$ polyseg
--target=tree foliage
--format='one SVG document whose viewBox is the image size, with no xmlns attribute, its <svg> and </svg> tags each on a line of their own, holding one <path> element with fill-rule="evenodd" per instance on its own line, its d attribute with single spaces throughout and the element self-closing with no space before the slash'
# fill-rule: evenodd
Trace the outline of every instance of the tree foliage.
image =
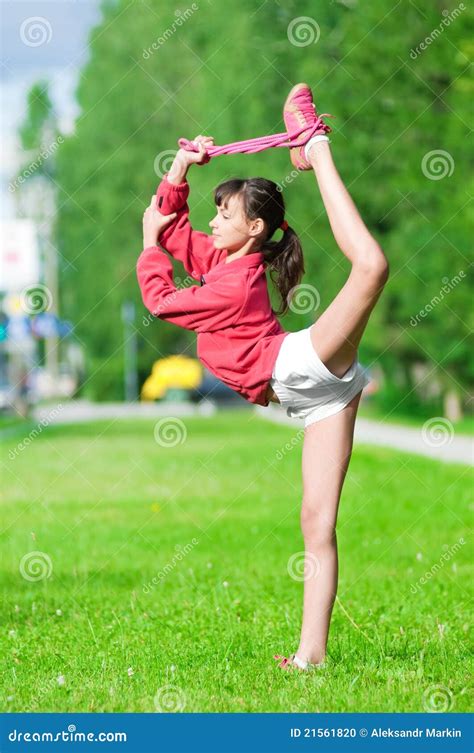
<svg viewBox="0 0 474 753">
<path fill-rule="evenodd" d="M 78 337 L 86 343 L 90 359 L 89 386 L 97 398 L 121 396 L 122 347 L 121 302 L 126 298 L 136 301 L 140 315 L 140 365 L 142 382 L 156 357 L 182 351 L 193 356 L 195 335 L 163 322 L 148 324 L 136 283 L 135 262 L 141 250 L 141 218 L 163 170 L 168 151 L 177 149 L 177 138 L 210 133 L 218 144 L 284 130 L 281 109 L 289 87 L 299 81 L 309 81 L 320 112 L 333 113 L 331 141 L 335 162 L 359 210 L 390 260 L 391 276 L 364 335 L 358 356 L 365 365 L 381 365 L 393 400 L 398 392 L 409 404 L 415 366 L 423 363 L 431 377 L 423 385 L 437 381 L 442 391 L 455 387 L 465 398 L 474 370 L 467 337 L 472 324 L 472 288 L 468 287 L 470 237 L 468 123 L 473 84 L 467 73 L 472 44 L 470 11 L 465 9 L 433 36 L 446 17 L 444 1 L 421 6 L 407 0 L 394 3 L 317 3 L 307 0 L 219 5 L 203 1 L 178 12 L 170 0 L 122 1 L 104 4 L 103 20 L 90 36 L 90 59 L 82 73 L 77 93 L 81 111 L 74 134 L 65 140 L 58 157 L 59 209 L 58 236 L 62 259 L 62 309 L 76 324 Z M 252 155 L 228 155 L 189 172 L 191 219 L 195 227 L 206 231 L 213 213 L 212 188 L 230 176 L 262 175 L 284 184 L 288 221 L 302 235 L 307 273 L 304 281 L 316 286 L 321 296 L 321 310 L 302 316 L 291 312 L 281 321 L 288 331 L 307 326 L 329 303 L 348 277 L 348 262 L 336 246 L 313 174 L 294 175 L 285 148 Z M 466 275 L 440 300 L 441 287 L 462 270 Z M 430 311 L 414 325 L 410 321 L 429 305 Z M 418 45 L 431 35 L 431 42 L 420 50 Z"/>
</svg>

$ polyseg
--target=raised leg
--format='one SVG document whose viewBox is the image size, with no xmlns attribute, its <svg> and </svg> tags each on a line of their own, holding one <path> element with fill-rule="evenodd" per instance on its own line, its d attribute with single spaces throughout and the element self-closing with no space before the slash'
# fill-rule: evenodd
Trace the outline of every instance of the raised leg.
<svg viewBox="0 0 474 753">
<path fill-rule="evenodd" d="M 383 290 L 384 284 L 383 278 L 363 271 L 354 265 L 347 281 L 325 311 L 311 327 L 311 341 L 314 349 L 327 368 L 337 376 L 342 377 L 351 366 L 356 357 L 360 341 L 372 311 Z"/>
<path fill-rule="evenodd" d="M 365 225 L 340 177 L 334 164 L 328 142 L 319 142 L 311 148 L 309 155 L 334 236 L 340 248 L 350 261 L 352 266 L 348 280 L 329 306 L 311 328 L 311 340 L 315 350 L 328 369 L 339 377 L 343 376 L 355 359 L 360 341 L 372 311 L 383 290 L 389 274 L 388 262 L 382 250 Z"/>
<path fill-rule="evenodd" d="M 302 458 L 303 486 L 303 497 L 301 513 L 301 525 L 305 548 L 305 570 L 303 616 L 300 642 L 297 653 L 301 659 L 319 664 L 324 660 L 332 611 L 338 585 L 338 562 L 336 526 L 340 496 L 352 452 L 354 425 L 361 394 L 359 392 L 345 408 L 336 414 L 310 425 L 305 431 Z"/>
</svg>

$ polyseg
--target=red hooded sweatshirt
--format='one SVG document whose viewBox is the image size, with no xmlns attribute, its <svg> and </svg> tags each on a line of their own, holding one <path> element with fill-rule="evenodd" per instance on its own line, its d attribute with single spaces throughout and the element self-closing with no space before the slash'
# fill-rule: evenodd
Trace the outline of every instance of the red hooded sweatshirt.
<svg viewBox="0 0 474 753">
<path fill-rule="evenodd" d="M 197 355 L 204 365 L 219 379 L 250 402 L 267 406 L 266 391 L 281 344 L 287 334 L 272 311 L 268 293 L 264 258 L 261 252 L 252 253 L 226 263 L 227 250 L 215 248 L 212 237 L 191 228 L 187 200 L 190 185 L 185 181 L 178 185 L 170 184 L 165 175 L 157 190 L 157 207 L 162 214 L 177 212 L 177 216 L 160 234 L 158 243 L 176 259 L 182 262 L 187 272 L 202 284 L 177 289 L 173 280 L 173 268 L 170 258 L 156 245 L 143 250 L 137 262 L 137 275 L 144 305 L 155 316 L 197 333 Z"/>
</svg>

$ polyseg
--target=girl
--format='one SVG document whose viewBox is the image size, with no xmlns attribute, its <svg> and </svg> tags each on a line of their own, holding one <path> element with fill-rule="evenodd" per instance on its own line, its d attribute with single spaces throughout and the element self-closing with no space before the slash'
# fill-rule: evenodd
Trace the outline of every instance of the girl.
<svg viewBox="0 0 474 753">
<path fill-rule="evenodd" d="M 316 113 L 310 88 L 304 83 L 292 88 L 284 106 L 284 118 L 288 133 L 308 125 L 308 139 L 303 132 L 300 145 L 289 150 L 292 163 L 299 170 L 313 170 L 337 245 L 352 264 L 348 279 L 327 309 L 311 326 L 296 332 L 285 332 L 276 317 L 285 313 L 304 272 L 303 255 L 297 233 L 286 223 L 283 196 L 276 184 L 263 178 L 233 179 L 220 184 L 215 191 L 216 215 L 209 223 L 213 236 L 192 229 L 189 220 L 187 171 L 190 165 L 209 162 L 208 148 L 214 143 L 212 137 L 196 136 L 197 153 L 180 149 L 144 215 L 144 249 L 138 261 L 137 273 L 144 303 L 154 316 L 198 332 L 197 351 L 202 362 L 220 379 L 250 402 L 268 406 L 269 400 L 280 403 L 289 416 L 305 419 L 302 458 L 303 491 L 301 525 L 305 548 L 305 574 L 302 627 L 298 650 L 288 657 L 275 656 L 281 668 L 307 670 L 324 664 L 331 615 L 337 589 L 338 573 L 336 525 L 340 496 L 352 451 L 354 424 L 362 390 L 369 381 L 357 359 L 358 347 L 369 318 L 388 278 L 388 264 L 384 253 L 363 222 L 334 165 L 326 133 L 331 130 Z M 202 284 L 177 290 L 173 283 L 171 260 L 157 245 L 157 240 L 172 256 L 182 261 L 188 273 Z M 268 268 L 282 299 L 278 312 L 271 309 L 265 272 Z M 280 240 L 271 240 L 279 227 L 284 231 Z"/>
</svg>

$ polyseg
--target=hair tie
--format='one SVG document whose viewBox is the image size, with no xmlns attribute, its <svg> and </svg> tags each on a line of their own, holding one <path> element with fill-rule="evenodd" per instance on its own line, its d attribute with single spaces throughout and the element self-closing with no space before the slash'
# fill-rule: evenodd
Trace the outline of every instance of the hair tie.
<svg viewBox="0 0 474 753">
<path fill-rule="evenodd" d="M 284 231 L 286 231 L 287 230 L 289 226 L 288 227 L 288 222 L 285 220 L 281 223 L 280 228 Z"/>
</svg>

